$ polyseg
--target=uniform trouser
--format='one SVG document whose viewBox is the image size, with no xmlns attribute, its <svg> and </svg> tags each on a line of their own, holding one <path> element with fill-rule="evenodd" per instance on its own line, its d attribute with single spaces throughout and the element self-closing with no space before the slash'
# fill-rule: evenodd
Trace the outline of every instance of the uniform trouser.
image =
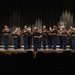
<svg viewBox="0 0 75 75">
<path fill-rule="evenodd" d="M 31 48 L 31 41 L 32 37 L 28 37 L 28 48 Z"/>
<path fill-rule="evenodd" d="M 24 49 L 27 49 L 28 45 L 28 38 L 24 38 Z"/>
<path fill-rule="evenodd" d="M 14 49 L 17 49 L 18 47 L 18 39 L 16 37 L 14 40 Z"/>
<path fill-rule="evenodd" d="M 18 48 L 21 48 L 21 39 L 22 38 L 18 37 Z"/>
<path fill-rule="evenodd" d="M 8 49 L 9 39 L 8 38 L 4 38 L 4 48 L 7 49 Z"/>
<path fill-rule="evenodd" d="M 46 49 L 46 38 L 44 38 L 42 39 L 43 43 L 43 49 Z"/>
<path fill-rule="evenodd" d="M 48 44 L 49 48 L 52 48 L 52 38 L 48 38 Z"/>
<path fill-rule="evenodd" d="M 56 37 L 52 37 L 52 39 L 53 49 L 56 49 L 56 39 L 57 41 Z"/>
<path fill-rule="evenodd" d="M 72 49 L 75 49 L 75 38 L 73 38 L 71 39 L 72 43 Z"/>
<path fill-rule="evenodd" d="M 41 38 L 39 40 L 38 47 L 40 50 L 41 46 Z"/>
<path fill-rule="evenodd" d="M 38 45 L 38 40 L 37 39 L 33 39 L 34 51 L 37 51 Z"/>
<path fill-rule="evenodd" d="M 59 37 L 59 42 L 60 48 L 63 48 L 63 41 L 62 37 Z"/>
<path fill-rule="evenodd" d="M 70 38 L 70 49 L 72 49 L 72 38 Z"/>
<path fill-rule="evenodd" d="M 63 39 L 63 49 L 66 49 L 67 45 L 67 41 L 66 40 L 68 39 L 64 38 Z"/>
</svg>

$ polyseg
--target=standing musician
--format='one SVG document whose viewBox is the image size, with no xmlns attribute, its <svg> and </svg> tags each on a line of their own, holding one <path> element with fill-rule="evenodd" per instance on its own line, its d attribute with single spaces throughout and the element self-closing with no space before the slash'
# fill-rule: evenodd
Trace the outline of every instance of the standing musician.
<svg viewBox="0 0 75 75">
<path fill-rule="evenodd" d="M 32 48 L 31 47 L 32 39 L 31 31 L 31 27 L 29 25 L 27 29 L 28 33 L 28 49 Z"/>
<path fill-rule="evenodd" d="M 18 49 L 18 28 L 16 28 L 12 33 L 13 38 L 14 42 L 14 48 L 15 50 Z"/>
<path fill-rule="evenodd" d="M 70 48 L 73 50 L 75 50 L 75 28 L 71 28 L 73 29 L 70 31 L 71 41 L 72 46 L 71 44 L 72 47 Z"/>
<path fill-rule="evenodd" d="M 67 33 L 68 35 L 66 28 L 66 24 L 68 24 L 64 21 L 60 21 L 59 24 L 59 29 L 61 30 L 58 30 L 59 40 L 60 48 L 66 49 L 67 45 Z"/>
<path fill-rule="evenodd" d="M 25 51 L 28 47 L 28 33 L 27 26 L 25 25 L 23 30 L 23 34 L 22 32 L 23 35 L 24 45 L 24 49 Z"/>
<path fill-rule="evenodd" d="M 21 48 L 21 36 L 22 32 L 20 27 L 19 26 L 17 31 L 18 35 L 18 48 Z"/>
<path fill-rule="evenodd" d="M 33 34 L 33 39 L 34 51 L 37 51 L 39 42 L 39 37 L 40 33 L 38 31 L 37 27 L 34 27 L 34 30 L 32 34 Z"/>
<path fill-rule="evenodd" d="M 8 49 L 9 41 L 9 35 L 10 31 L 8 26 L 6 25 L 5 25 L 3 30 L 2 31 L 4 35 L 4 49 L 7 50 Z"/>
<path fill-rule="evenodd" d="M 43 49 L 46 49 L 46 45 L 47 35 L 47 30 L 45 25 L 44 24 L 42 31 L 42 37 Z"/>
<path fill-rule="evenodd" d="M 70 42 L 70 49 L 72 49 L 72 39 L 71 35 L 73 31 L 73 27 L 71 25 L 68 31 L 69 38 Z"/>
<path fill-rule="evenodd" d="M 52 33 L 52 39 L 53 49 L 56 49 L 57 39 L 57 26 L 54 25 L 51 33 Z"/>
<path fill-rule="evenodd" d="M 63 28 L 63 33 L 62 31 L 63 39 L 63 49 L 65 50 L 67 47 L 67 38 L 68 34 L 66 28 Z"/>
<path fill-rule="evenodd" d="M 38 30 L 39 34 L 39 43 L 38 46 L 39 44 L 38 48 L 40 49 L 41 48 L 42 36 L 42 29 L 40 29 Z"/>
<path fill-rule="evenodd" d="M 63 47 L 63 36 L 62 38 L 63 34 L 62 36 L 63 29 L 61 27 L 58 31 L 58 35 L 60 48 L 61 50 Z"/>
<path fill-rule="evenodd" d="M 52 28 L 50 26 L 48 33 L 48 46 L 50 50 L 52 47 Z"/>
</svg>

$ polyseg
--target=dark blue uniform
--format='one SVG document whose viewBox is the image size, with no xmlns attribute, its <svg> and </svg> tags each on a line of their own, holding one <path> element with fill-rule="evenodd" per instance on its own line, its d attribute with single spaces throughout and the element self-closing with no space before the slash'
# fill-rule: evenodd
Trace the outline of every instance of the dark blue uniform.
<svg viewBox="0 0 75 75">
<path fill-rule="evenodd" d="M 39 41 L 38 48 L 40 49 L 41 48 L 42 36 L 42 31 L 39 31 Z"/>
<path fill-rule="evenodd" d="M 18 49 L 22 48 L 21 47 L 21 36 L 18 36 Z"/>
<path fill-rule="evenodd" d="M 59 30 L 58 33 L 59 42 L 60 48 L 61 50 L 63 47 L 63 39 L 62 34 L 62 30 Z"/>
<path fill-rule="evenodd" d="M 32 37 L 31 32 L 28 31 L 28 49 L 32 48 L 31 47 L 32 41 Z"/>
<path fill-rule="evenodd" d="M 23 33 L 24 45 L 24 49 L 25 51 L 28 47 L 28 33 L 27 29 L 25 29 L 24 28 Z"/>
<path fill-rule="evenodd" d="M 43 29 L 42 32 L 42 37 L 43 49 L 46 49 L 46 45 L 47 35 L 47 29 Z"/>
<path fill-rule="evenodd" d="M 63 34 L 63 49 L 65 50 L 67 47 L 67 33 L 65 29 L 62 34 Z"/>
<path fill-rule="evenodd" d="M 48 46 L 50 50 L 52 47 L 52 34 L 50 30 L 48 33 Z"/>
<path fill-rule="evenodd" d="M 52 39 L 53 49 L 56 49 L 57 39 L 57 30 L 55 28 L 52 32 Z"/>
<path fill-rule="evenodd" d="M 9 41 L 9 35 L 10 31 L 5 31 L 3 32 L 4 36 L 4 49 L 8 49 Z"/>
<path fill-rule="evenodd" d="M 71 46 L 72 50 L 75 50 L 75 31 L 73 31 L 72 33 L 71 31 L 70 37 L 71 35 L 71 40 L 72 48 Z"/>
<path fill-rule="evenodd" d="M 18 49 L 18 35 L 17 34 L 13 34 L 14 45 L 14 49 Z"/>
<path fill-rule="evenodd" d="M 72 49 L 72 37 L 71 39 L 72 35 L 71 37 L 72 31 L 72 29 L 69 29 L 68 32 L 70 44 L 70 49 Z"/>
<path fill-rule="evenodd" d="M 38 31 L 34 31 L 33 34 L 33 39 L 34 51 L 37 51 L 39 43 L 39 35 L 40 35 Z"/>
</svg>

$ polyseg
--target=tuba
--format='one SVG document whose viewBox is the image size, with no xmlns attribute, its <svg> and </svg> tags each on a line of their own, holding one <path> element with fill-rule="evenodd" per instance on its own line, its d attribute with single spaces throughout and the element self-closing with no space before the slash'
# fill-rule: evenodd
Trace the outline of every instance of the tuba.
<svg viewBox="0 0 75 75">
<path fill-rule="evenodd" d="M 61 21 L 58 23 L 58 27 L 61 28 L 66 28 L 67 23 L 65 21 Z"/>
</svg>

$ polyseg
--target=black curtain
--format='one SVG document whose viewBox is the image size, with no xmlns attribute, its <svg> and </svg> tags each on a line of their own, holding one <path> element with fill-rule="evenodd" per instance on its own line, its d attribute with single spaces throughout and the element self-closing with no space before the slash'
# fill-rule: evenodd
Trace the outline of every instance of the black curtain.
<svg viewBox="0 0 75 75">
<path fill-rule="evenodd" d="M 74 8 L 74 0 L 0 0 L 0 26 L 1 24 L 0 31 L 0 35 L 1 33 L 0 39 L 1 37 L 0 42 L 1 40 L 0 44 L 3 44 L 2 34 L 2 30 L 5 24 L 9 26 L 11 30 L 12 31 L 14 27 L 18 26 L 22 27 L 20 28 L 22 29 L 24 25 L 30 25 L 32 28 L 32 25 L 36 25 L 35 24 L 36 19 L 40 18 L 38 19 L 42 20 L 42 26 L 44 23 L 47 27 L 48 30 L 49 26 L 58 25 L 59 19 L 60 21 L 60 16 L 61 16 L 63 11 L 64 13 L 66 9 L 68 13 L 69 11 L 73 16 L 73 22 L 75 22 L 74 15 L 75 17 Z M 11 38 L 10 40 L 10 44 L 13 44 L 13 42 Z M 11 34 L 10 37 L 12 37 Z"/>
</svg>

